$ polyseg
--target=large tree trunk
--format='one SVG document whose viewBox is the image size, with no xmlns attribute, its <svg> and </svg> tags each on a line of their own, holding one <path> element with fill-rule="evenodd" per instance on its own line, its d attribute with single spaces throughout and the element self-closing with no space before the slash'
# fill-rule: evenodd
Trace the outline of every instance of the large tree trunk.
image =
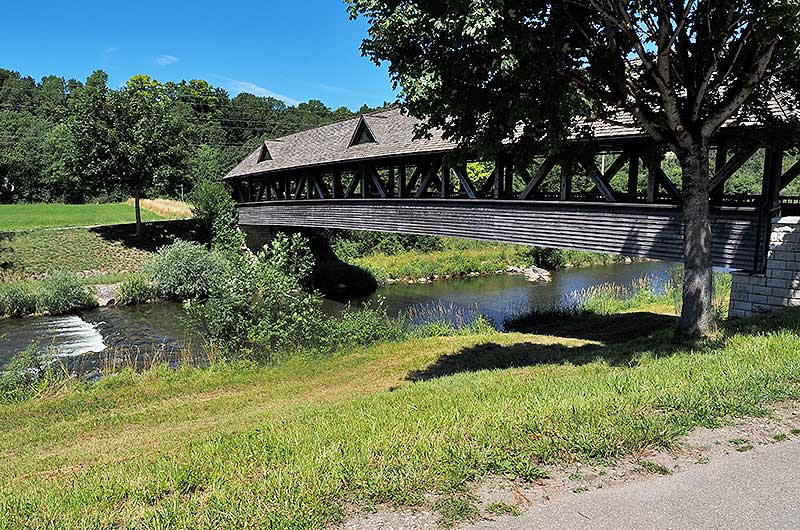
<svg viewBox="0 0 800 530">
<path fill-rule="evenodd" d="M 135 234 L 137 238 L 142 236 L 142 226 L 140 204 L 140 192 L 138 188 L 134 192 L 135 208 L 135 213 L 136 225 Z"/>
<path fill-rule="evenodd" d="M 683 210 L 684 230 L 684 266 L 683 301 L 678 331 L 689 337 L 701 337 L 709 334 L 713 326 L 713 274 L 711 256 L 711 244 L 712 240 L 709 197 L 710 190 L 709 167 L 709 149 L 707 143 L 702 141 L 683 151 L 679 155 L 682 169 L 684 196 Z"/>
</svg>

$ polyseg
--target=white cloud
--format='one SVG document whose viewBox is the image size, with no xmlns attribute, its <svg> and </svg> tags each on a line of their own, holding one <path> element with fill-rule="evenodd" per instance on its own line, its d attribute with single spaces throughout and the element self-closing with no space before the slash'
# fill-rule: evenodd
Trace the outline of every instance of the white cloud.
<svg viewBox="0 0 800 530">
<path fill-rule="evenodd" d="M 271 97 L 282 101 L 289 105 L 295 105 L 299 103 L 299 101 L 290 97 L 279 94 L 271 90 L 253 83 L 245 81 L 224 78 L 227 83 L 227 87 L 231 92 L 238 93 L 246 92 L 261 97 Z"/>
<path fill-rule="evenodd" d="M 178 62 L 180 59 L 174 56 L 170 55 L 161 55 L 155 59 L 155 63 L 161 66 L 167 66 Z"/>
</svg>

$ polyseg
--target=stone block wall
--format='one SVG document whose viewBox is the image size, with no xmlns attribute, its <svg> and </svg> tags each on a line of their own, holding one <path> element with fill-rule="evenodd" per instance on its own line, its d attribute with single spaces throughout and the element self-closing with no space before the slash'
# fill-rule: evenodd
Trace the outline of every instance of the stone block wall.
<svg viewBox="0 0 800 530">
<path fill-rule="evenodd" d="M 264 246 L 272 241 L 275 232 L 269 226 L 251 225 L 239 225 L 239 227 L 246 236 L 246 245 L 252 252 L 257 254 Z"/>
<path fill-rule="evenodd" d="M 741 318 L 759 314 L 772 313 L 793 306 L 800 306 L 800 217 L 783 217 L 773 221 L 769 252 L 767 258 L 767 269 L 765 274 L 754 274 L 734 271 L 729 315 L 733 318 Z"/>
</svg>

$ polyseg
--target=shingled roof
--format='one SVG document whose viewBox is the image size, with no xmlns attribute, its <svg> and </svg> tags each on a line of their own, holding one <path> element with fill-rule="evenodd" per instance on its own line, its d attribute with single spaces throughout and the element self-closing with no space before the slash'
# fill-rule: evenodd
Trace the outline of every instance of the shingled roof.
<svg viewBox="0 0 800 530">
<path fill-rule="evenodd" d="M 421 121 L 402 112 L 398 106 L 389 109 L 359 116 L 335 123 L 303 131 L 276 139 L 266 141 L 229 172 L 225 179 L 297 169 L 379 159 L 407 155 L 446 153 L 456 149 L 456 144 L 444 139 L 440 130 L 434 128 L 430 138 L 414 139 L 415 128 Z M 597 121 L 590 124 L 594 138 L 598 140 L 633 138 L 645 136 L 630 114 L 620 112 L 612 122 Z M 772 101 L 770 111 L 784 113 L 777 101 Z M 743 120 L 740 125 L 758 125 L 753 121 Z"/>
<path fill-rule="evenodd" d="M 429 139 L 414 139 L 415 126 L 419 123 L 418 119 L 402 113 L 400 108 L 394 108 L 372 113 L 335 123 L 311 129 L 276 139 L 266 141 L 229 172 L 225 178 L 233 178 L 247 175 L 269 173 L 285 170 L 405 155 L 437 153 L 452 151 L 456 145 L 443 139 L 440 131 L 434 130 Z M 357 143 L 356 133 L 364 123 L 375 142 Z"/>
</svg>

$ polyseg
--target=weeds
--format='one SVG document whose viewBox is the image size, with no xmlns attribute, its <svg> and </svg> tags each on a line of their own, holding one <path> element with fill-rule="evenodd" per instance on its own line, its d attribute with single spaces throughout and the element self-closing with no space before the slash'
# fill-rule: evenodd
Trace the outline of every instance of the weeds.
<svg viewBox="0 0 800 530">
<path fill-rule="evenodd" d="M 638 463 L 646 471 L 652 474 L 665 475 L 671 474 L 670 470 L 660 464 L 647 460 L 643 460 Z"/>
<path fill-rule="evenodd" d="M 438 498 L 433 507 L 440 515 L 440 525 L 444 528 L 452 528 L 460 524 L 475 520 L 479 517 L 479 513 L 476 503 L 477 499 L 474 496 L 465 494 L 459 494 Z"/>
<path fill-rule="evenodd" d="M 501 501 L 497 501 L 492 503 L 487 506 L 486 511 L 491 514 L 496 516 L 500 516 L 507 515 L 516 517 L 522 514 L 517 507 Z"/>
<path fill-rule="evenodd" d="M 87 308 L 96 307 L 97 302 L 91 290 L 74 274 L 65 272 L 59 272 L 46 279 L 39 282 L 12 282 L 0 284 L 0 316 L 11 317 L 22 317 L 37 314 L 63 315 Z"/>
</svg>

